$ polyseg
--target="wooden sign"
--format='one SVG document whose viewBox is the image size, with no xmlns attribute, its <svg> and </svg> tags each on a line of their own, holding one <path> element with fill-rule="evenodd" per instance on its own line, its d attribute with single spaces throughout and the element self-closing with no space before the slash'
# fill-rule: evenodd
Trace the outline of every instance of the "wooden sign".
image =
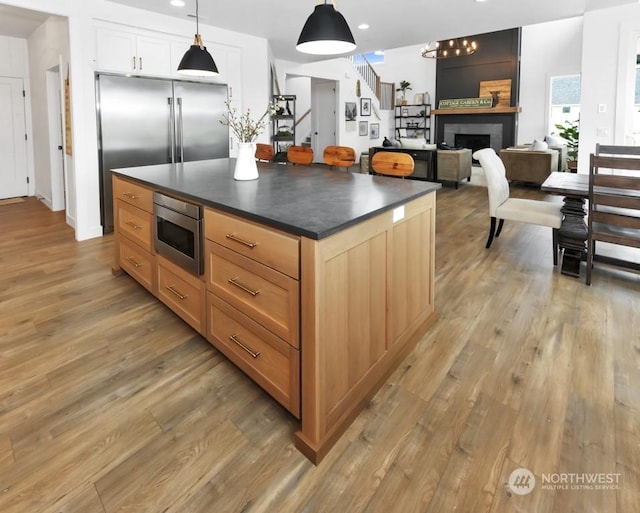
<svg viewBox="0 0 640 513">
<path fill-rule="evenodd" d="M 502 79 L 504 80 L 480 81 L 479 96 L 482 98 L 490 98 L 493 102 L 493 107 L 509 107 L 511 104 L 511 79 Z"/>
<path fill-rule="evenodd" d="M 444 99 L 439 101 L 438 106 L 439 109 L 461 109 L 484 108 L 492 108 L 492 98 L 462 98 L 460 99 Z"/>
</svg>

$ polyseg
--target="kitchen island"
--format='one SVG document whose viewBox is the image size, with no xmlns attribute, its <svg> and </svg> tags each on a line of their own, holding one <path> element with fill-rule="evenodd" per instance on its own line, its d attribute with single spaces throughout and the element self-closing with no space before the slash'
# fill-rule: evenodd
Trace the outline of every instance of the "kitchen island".
<svg viewBox="0 0 640 513">
<path fill-rule="evenodd" d="M 302 422 L 296 436 L 296 447 L 317 464 L 428 328 L 434 316 L 435 191 L 441 186 L 433 183 L 331 171 L 318 167 L 259 164 L 260 179 L 246 182 L 233 181 L 233 158 L 172 165 L 158 165 L 114 170 L 115 241 L 114 272 L 126 271 L 185 320 Z M 153 191 L 201 205 L 204 209 L 204 275 L 196 277 L 170 262 L 153 247 Z"/>
</svg>

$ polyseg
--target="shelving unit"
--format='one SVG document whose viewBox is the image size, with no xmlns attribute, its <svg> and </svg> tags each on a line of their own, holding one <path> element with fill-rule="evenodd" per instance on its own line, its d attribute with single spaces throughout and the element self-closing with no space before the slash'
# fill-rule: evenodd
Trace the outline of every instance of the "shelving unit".
<svg viewBox="0 0 640 513">
<path fill-rule="evenodd" d="M 273 114 L 271 117 L 272 127 L 272 140 L 274 151 L 274 161 L 286 161 L 286 152 L 288 147 L 295 144 L 295 131 L 296 99 L 296 95 L 273 95 L 272 101 L 276 103 L 281 110 L 280 113 Z"/>
<path fill-rule="evenodd" d="M 415 138 L 423 138 L 429 143 L 431 139 L 430 135 L 431 127 L 431 104 L 412 104 L 408 105 L 395 105 L 395 128 L 396 138 L 404 137 Z M 407 135 L 401 135 L 401 130 L 405 130 Z"/>
</svg>

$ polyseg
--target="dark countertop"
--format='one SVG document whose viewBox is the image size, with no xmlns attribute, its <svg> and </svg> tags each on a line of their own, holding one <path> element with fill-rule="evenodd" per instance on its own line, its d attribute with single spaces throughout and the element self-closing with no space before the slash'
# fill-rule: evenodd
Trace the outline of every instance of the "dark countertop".
<svg viewBox="0 0 640 513">
<path fill-rule="evenodd" d="M 177 164 L 167 164 L 116 169 L 115 174 L 130 178 L 169 194 L 174 194 L 193 201 L 277 228 L 293 234 L 315 239 L 321 239 L 383 212 L 440 189 L 440 184 L 422 181 L 377 176 L 334 170 L 321 166 L 299 166 L 265 163 L 258 163 L 260 178 L 252 181 L 237 181 L 233 179 L 235 159 L 217 159 Z"/>
</svg>

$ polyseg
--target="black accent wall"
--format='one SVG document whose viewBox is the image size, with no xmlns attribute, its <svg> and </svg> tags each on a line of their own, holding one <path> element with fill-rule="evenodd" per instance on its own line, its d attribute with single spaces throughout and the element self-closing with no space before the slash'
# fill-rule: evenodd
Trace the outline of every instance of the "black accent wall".
<svg viewBox="0 0 640 513">
<path fill-rule="evenodd" d="M 463 98 L 478 98 L 480 81 L 511 79 L 511 106 L 519 106 L 519 86 L 520 76 L 519 63 L 521 36 L 521 28 L 515 28 L 492 33 L 475 35 L 467 37 L 478 42 L 478 49 L 474 55 L 437 60 L 436 66 L 436 90 L 434 107 L 436 108 L 440 99 Z M 516 140 L 517 114 L 476 114 L 466 115 L 449 114 L 436 116 L 436 142 L 445 141 L 444 125 L 448 123 L 459 124 L 502 124 L 502 148 L 514 145 Z M 453 141 L 446 141 L 453 146 Z"/>
</svg>

